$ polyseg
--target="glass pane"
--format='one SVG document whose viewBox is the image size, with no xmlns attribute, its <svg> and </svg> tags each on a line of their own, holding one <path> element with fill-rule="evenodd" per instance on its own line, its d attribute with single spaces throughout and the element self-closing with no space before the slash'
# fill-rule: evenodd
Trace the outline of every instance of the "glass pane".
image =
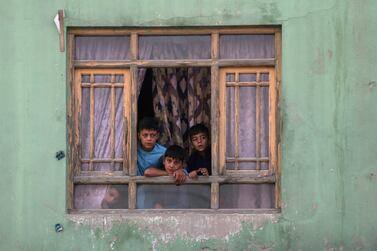
<svg viewBox="0 0 377 251">
<path fill-rule="evenodd" d="M 130 41 L 129 36 L 79 36 L 75 38 L 75 59 L 78 60 L 125 60 L 130 58 Z"/>
<path fill-rule="evenodd" d="M 261 118 L 260 122 L 261 134 L 260 140 L 261 146 L 261 157 L 268 157 L 269 153 L 269 148 L 268 150 L 269 144 L 269 88 L 267 87 L 261 87 L 261 112 L 260 110 Z"/>
<path fill-rule="evenodd" d="M 260 168 L 262 169 L 260 170 L 268 170 L 269 168 L 269 163 L 267 162 L 261 162 Z"/>
<path fill-rule="evenodd" d="M 122 74 L 116 74 L 115 77 L 115 83 L 122 83 L 123 85 L 124 81 L 124 75 Z"/>
<path fill-rule="evenodd" d="M 220 58 L 227 59 L 250 59 L 271 58 L 275 57 L 274 39 L 274 35 L 220 35 Z"/>
<path fill-rule="evenodd" d="M 263 82 L 269 82 L 269 73 L 260 73 L 260 81 Z"/>
<path fill-rule="evenodd" d="M 256 74 L 254 73 L 240 73 L 239 76 L 239 82 L 256 82 Z"/>
<path fill-rule="evenodd" d="M 239 170 L 255 170 L 256 168 L 256 162 L 240 162 L 239 165 Z"/>
<path fill-rule="evenodd" d="M 229 82 L 235 82 L 235 74 L 233 73 L 227 73 L 226 76 L 226 81 Z"/>
<path fill-rule="evenodd" d="M 220 208 L 274 208 L 275 201 L 274 192 L 274 184 L 224 184 L 220 186 Z"/>
<path fill-rule="evenodd" d="M 123 169 L 123 163 L 115 163 L 114 166 L 114 171 L 122 171 Z"/>
<path fill-rule="evenodd" d="M 139 36 L 139 59 L 210 59 L 211 55 L 211 37 L 206 35 L 204 36 Z"/>
<path fill-rule="evenodd" d="M 226 163 L 226 169 L 229 170 L 235 170 L 235 163 L 233 162 L 229 162 L 231 163 Z"/>
<path fill-rule="evenodd" d="M 94 93 L 94 137 L 94 158 L 110 158 L 110 127 L 111 111 L 110 92 L 110 88 L 95 88 Z"/>
<path fill-rule="evenodd" d="M 81 83 L 90 83 L 90 75 L 88 74 L 82 74 L 81 77 Z"/>
<path fill-rule="evenodd" d="M 89 171 L 89 163 L 82 163 L 81 168 L 82 171 Z"/>
<path fill-rule="evenodd" d="M 107 172 L 113 171 L 112 168 L 111 163 L 93 163 L 93 170 L 96 171 L 109 171 Z"/>
<path fill-rule="evenodd" d="M 128 208 L 128 185 L 76 185 L 74 195 L 74 209 L 107 209 L 109 208 L 114 209 L 124 209 Z"/>
<path fill-rule="evenodd" d="M 94 82 L 97 83 L 110 83 L 111 81 L 111 74 L 94 74 Z"/>
<path fill-rule="evenodd" d="M 256 111 L 255 107 L 256 97 L 256 87 L 240 87 L 239 96 L 239 122 L 238 120 L 239 128 L 239 157 L 256 157 L 256 131 L 255 127 Z"/>
<path fill-rule="evenodd" d="M 90 89 L 88 88 L 82 88 L 82 101 L 81 122 L 81 157 L 87 159 L 89 158 L 89 147 L 90 141 L 89 137 L 90 131 Z"/>
<path fill-rule="evenodd" d="M 174 185 L 165 185 L 139 185 L 137 189 L 137 208 L 152 208 L 156 209 L 165 208 L 210 208 L 210 198 L 211 190 L 209 185 L 182 185 L 178 186 Z"/>
<path fill-rule="evenodd" d="M 115 109 L 116 113 L 115 118 L 115 158 L 122 158 L 123 156 L 123 152 L 124 132 L 124 127 L 123 112 L 124 114 L 123 107 L 123 88 L 115 88 Z"/>
<path fill-rule="evenodd" d="M 227 108 L 226 115 L 226 157 L 234 157 L 235 155 L 235 146 L 234 148 L 235 136 L 234 134 L 235 130 L 235 88 L 233 87 L 228 87 L 227 90 L 226 88 L 227 91 L 226 110 Z"/>
</svg>

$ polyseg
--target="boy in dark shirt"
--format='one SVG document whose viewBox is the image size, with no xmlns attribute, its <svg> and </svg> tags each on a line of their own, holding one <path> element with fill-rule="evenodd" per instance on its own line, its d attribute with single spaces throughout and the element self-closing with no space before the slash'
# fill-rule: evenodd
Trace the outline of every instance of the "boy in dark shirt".
<svg viewBox="0 0 377 251">
<path fill-rule="evenodd" d="M 195 178 L 199 175 L 203 175 L 206 176 L 211 175 L 211 148 L 209 144 L 209 131 L 207 127 L 202 124 L 197 124 L 189 129 L 189 135 L 190 141 L 194 149 L 193 153 L 190 156 L 187 163 L 187 169 L 190 178 Z"/>
</svg>

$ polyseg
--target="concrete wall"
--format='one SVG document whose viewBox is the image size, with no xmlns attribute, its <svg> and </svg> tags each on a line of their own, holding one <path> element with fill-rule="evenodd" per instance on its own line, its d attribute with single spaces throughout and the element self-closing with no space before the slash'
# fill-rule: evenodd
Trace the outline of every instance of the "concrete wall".
<svg viewBox="0 0 377 251">
<path fill-rule="evenodd" d="M 377 202 L 375 194 L 377 188 L 377 74 L 375 60 L 377 56 L 377 0 L 227 0 L 211 1 L 207 0 L 103 1 L 95 0 L 7 1 L 3 0 L 0 9 L 0 136 L 0 187 L 2 203 L 0 210 L 0 250 L 9 250 L 377 250 Z M 54 159 L 55 151 L 67 149 L 66 116 L 66 55 L 59 52 L 58 35 L 52 20 L 59 8 L 66 9 L 66 26 L 195 26 L 281 24 L 283 33 L 282 110 L 282 197 L 284 205 L 280 215 L 226 215 L 221 217 L 214 215 L 156 215 L 148 217 L 138 214 L 127 216 L 121 215 L 85 216 L 65 214 L 66 162 Z M 54 223 L 62 223 L 65 231 L 55 234 Z"/>
</svg>

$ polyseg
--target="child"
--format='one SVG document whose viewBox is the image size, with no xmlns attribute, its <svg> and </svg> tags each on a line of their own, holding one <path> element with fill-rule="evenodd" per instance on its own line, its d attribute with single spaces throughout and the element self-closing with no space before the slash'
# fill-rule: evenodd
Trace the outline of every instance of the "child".
<svg viewBox="0 0 377 251">
<path fill-rule="evenodd" d="M 128 200 L 127 202 L 128 197 L 128 193 L 127 186 L 121 185 L 109 185 L 107 187 L 105 195 L 101 203 L 101 208 L 104 209 L 111 209 L 128 208 Z"/>
<path fill-rule="evenodd" d="M 187 176 L 188 174 L 184 169 L 184 162 L 186 157 L 186 153 L 184 149 L 177 145 L 173 145 L 168 147 L 164 155 L 163 162 L 164 167 L 165 171 L 165 175 L 175 176 L 178 171 L 183 171 Z M 178 202 L 183 199 L 184 195 L 181 195 L 175 199 L 174 198 L 178 193 L 182 192 L 180 188 L 169 187 L 165 187 L 160 191 L 151 191 L 154 195 L 152 200 L 154 201 L 154 208 L 161 208 L 165 207 L 172 208 L 179 206 Z"/>
<path fill-rule="evenodd" d="M 203 175 L 206 176 L 211 175 L 211 148 L 209 144 L 209 132 L 206 126 L 202 124 L 197 124 L 189 129 L 189 135 L 190 141 L 194 149 L 193 153 L 191 155 L 188 160 L 188 164 L 187 169 L 190 178 L 195 178 L 199 175 Z"/>
<path fill-rule="evenodd" d="M 159 135 L 159 124 L 157 120 L 153 118 L 147 117 L 141 120 L 138 124 L 137 136 L 139 140 L 137 150 L 137 175 L 142 176 L 159 176 L 154 174 L 157 172 L 162 171 L 162 157 L 166 150 L 165 147 L 157 143 Z"/>
<path fill-rule="evenodd" d="M 165 147 L 157 143 L 159 135 L 159 124 L 156 119 L 147 117 L 141 120 L 138 125 L 138 138 L 139 142 L 137 152 L 137 175 L 151 177 L 168 175 L 166 171 L 163 168 L 162 158 L 166 150 Z M 185 175 L 183 170 L 176 170 L 174 173 L 177 185 L 183 183 L 185 179 Z"/>
<path fill-rule="evenodd" d="M 174 176 L 177 171 L 181 170 L 187 174 L 183 168 L 184 162 L 186 155 L 185 150 L 181 147 L 177 145 L 176 145 L 169 146 L 164 155 L 164 161 L 163 159 L 164 168 L 168 176 Z"/>
</svg>

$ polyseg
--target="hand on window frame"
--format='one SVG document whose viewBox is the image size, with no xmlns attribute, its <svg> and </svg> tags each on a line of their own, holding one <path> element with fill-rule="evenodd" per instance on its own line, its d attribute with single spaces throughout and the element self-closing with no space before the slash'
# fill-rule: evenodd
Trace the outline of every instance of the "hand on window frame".
<svg viewBox="0 0 377 251">
<path fill-rule="evenodd" d="M 176 185 L 180 185 L 180 184 L 184 183 L 184 182 L 186 178 L 186 176 L 183 170 L 184 169 L 180 169 L 174 172 L 175 181 Z"/>
</svg>

